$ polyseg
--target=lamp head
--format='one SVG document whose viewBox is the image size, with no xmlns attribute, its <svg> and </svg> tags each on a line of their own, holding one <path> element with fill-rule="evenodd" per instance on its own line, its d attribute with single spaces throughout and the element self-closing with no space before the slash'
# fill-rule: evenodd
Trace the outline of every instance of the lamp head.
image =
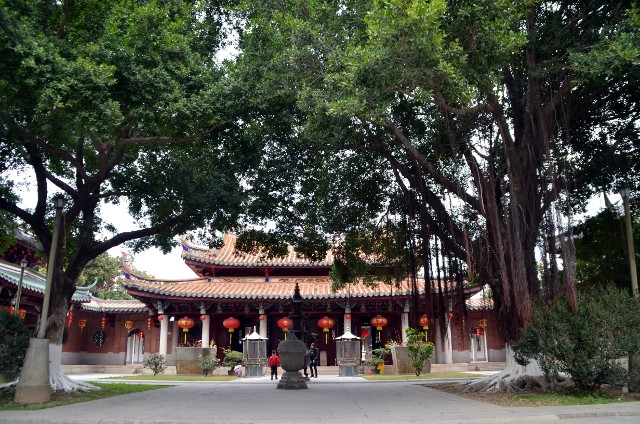
<svg viewBox="0 0 640 424">
<path fill-rule="evenodd" d="M 23 270 L 28 264 L 27 260 L 23 258 L 20 262 L 20 266 Z"/>
<path fill-rule="evenodd" d="M 57 193 L 53 198 L 53 202 L 56 209 L 59 210 L 63 209 L 65 205 L 67 200 L 66 199 L 61 193 Z"/>
</svg>

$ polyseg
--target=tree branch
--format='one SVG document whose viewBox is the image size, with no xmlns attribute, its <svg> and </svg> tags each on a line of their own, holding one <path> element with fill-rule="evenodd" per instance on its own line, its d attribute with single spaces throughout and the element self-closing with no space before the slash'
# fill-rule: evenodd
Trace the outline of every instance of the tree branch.
<svg viewBox="0 0 640 424">
<path fill-rule="evenodd" d="M 122 146 L 132 144 L 142 144 L 159 143 L 182 142 L 191 141 L 211 133 L 217 129 L 221 126 L 221 123 L 204 131 L 195 134 L 182 137 L 165 137 L 161 136 L 153 137 L 124 138 L 118 139 L 117 145 Z"/>
</svg>

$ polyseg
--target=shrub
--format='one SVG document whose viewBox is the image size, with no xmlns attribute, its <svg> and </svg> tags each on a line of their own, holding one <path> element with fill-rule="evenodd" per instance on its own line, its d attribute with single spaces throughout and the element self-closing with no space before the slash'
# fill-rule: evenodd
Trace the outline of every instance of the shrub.
<svg viewBox="0 0 640 424">
<path fill-rule="evenodd" d="M 30 334 L 29 330 L 25 327 L 24 322 L 19 315 L 10 314 L 6 309 L 0 309 L 0 376 L 4 376 L 8 381 L 12 381 L 18 378 L 22 367 L 29 342 Z"/>
<path fill-rule="evenodd" d="M 223 351 L 224 357 L 223 362 L 223 366 L 228 366 L 231 370 L 237 365 L 242 364 L 243 358 L 242 352 L 235 351 L 229 348 L 225 348 Z"/>
<path fill-rule="evenodd" d="M 198 360 L 198 364 L 202 369 L 203 373 L 205 377 L 212 373 L 216 369 L 219 367 L 219 361 L 214 355 L 208 354 L 199 355 Z"/>
<path fill-rule="evenodd" d="M 143 362 L 143 368 L 150 368 L 154 375 L 163 374 L 166 368 L 166 363 L 164 355 L 160 354 L 149 354 Z"/>
<path fill-rule="evenodd" d="M 424 341 L 423 338 L 424 336 L 422 332 L 413 328 L 407 328 L 405 330 L 407 337 L 406 347 L 408 348 L 408 355 L 411 360 L 414 371 L 416 376 L 420 376 L 425 362 L 431 359 L 433 355 L 434 349 L 433 343 Z"/>
<path fill-rule="evenodd" d="M 617 386 L 629 383 L 629 372 L 620 362 L 621 358 L 636 355 L 640 350 L 640 335 L 637 330 L 640 326 L 640 301 L 631 297 L 625 291 L 595 289 L 578 296 L 578 309 L 574 312 L 566 301 L 562 300 L 550 307 L 538 303 L 534 308 L 531 322 L 525 330 L 521 339 L 513 345 L 516 360 L 522 365 L 526 365 L 531 359 L 537 360 L 548 379 L 555 379 L 561 374 L 568 374 L 578 389 L 595 391 L 605 384 Z"/>
<path fill-rule="evenodd" d="M 372 349 L 371 356 L 366 362 L 372 369 L 377 369 L 380 365 L 384 364 L 384 357 L 390 353 L 390 350 L 383 347 Z"/>
</svg>

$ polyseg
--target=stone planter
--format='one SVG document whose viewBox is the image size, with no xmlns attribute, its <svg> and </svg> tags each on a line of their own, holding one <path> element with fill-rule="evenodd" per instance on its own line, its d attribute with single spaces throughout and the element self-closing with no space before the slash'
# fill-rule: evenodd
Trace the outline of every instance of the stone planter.
<svg viewBox="0 0 640 424">
<path fill-rule="evenodd" d="M 395 367 L 395 374 L 415 374 L 410 358 L 408 354 L 408 348 L 403 346 L 395 346 L 391 348 L 392 360 Z M 422 369 L 422 373 L 430 373 L 431 367 L 431 360 L 425 362 Z"/>
<path fill-rule="evenodd" d="M 198 364 L 198 357 L 201 355 L 205 355 L 209 354 L 215 356 L 217 352 L 216 348 L 185 347 L 184 347 L 176 347 L 176 374 L 181 375 L 192 375 L 203 374 L 202 368 Z"/>
</svg>

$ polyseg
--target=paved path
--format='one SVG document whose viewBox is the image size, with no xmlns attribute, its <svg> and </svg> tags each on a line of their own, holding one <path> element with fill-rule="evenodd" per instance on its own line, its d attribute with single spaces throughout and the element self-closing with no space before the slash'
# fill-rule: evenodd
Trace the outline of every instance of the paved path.
<svg viewBox="0 0 640 424">
<path fill-rule="evenodd" d="M 241 379 L 228 382 L 189 382 L 166 388 L 36 411 L 0 411 L 0 423 L 30 423 L 111 424 L 115 423 L 136 424 L 169 424 L 176 423 L 199 424 L 237 424 L 338 423 L 361 424 L 494 423 L 516 422 L 520 424 L 561 420 L 565 423 L 625 423 L 640 422 L 640 402 L 600 405 L 561 407 L 506 408 L 466 399 L 427 387 L 416 381 L 369 381 L 356 377 L 339 377 L 321 376 L 308 382 L 308 390 L 276 390 L 276 383 L 267 377 L 254 379 Z M 94 376 L 75 377 L 88 380 Z"/>
</svg>

